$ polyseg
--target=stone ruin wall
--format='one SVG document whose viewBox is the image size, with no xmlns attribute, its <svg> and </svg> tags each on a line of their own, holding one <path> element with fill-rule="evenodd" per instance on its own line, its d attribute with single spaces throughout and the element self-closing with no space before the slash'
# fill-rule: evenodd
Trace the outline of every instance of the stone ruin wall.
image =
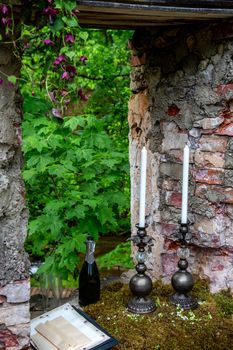
<svg viewBox="0 0 233 350">
<path fill-rule="evenodd" d="M 28 268 L 28 261 L 24 251 L 24 241 L 26 237 L 26 232 L 28 213 L 25 207 L 25 191 L 21 176 L 22 161 L 21 148 L 22 139 L 20 126 L 22 115 L 22 100 L 18 90 L 17 86 L 12 86 L 5 78 L 4 74 L 9 75 L 18 75 L 20 66 L 12 52 L 11 48 L 2 45 L 0 48 L 0 78 L 3 78 L 4 83 L 0 85 L 0 349 L 8 349 L 12 350 L 25 349 L 29 348 L 30 315 L 29 310 L 30 286 L 27 272 Z"/>
<path fill-rule="evenodd" d="M 147 192 L 146 205 L 146 221 L 149 226 L 147 232 L 156 240 L 148 262 L 148 266 L 153 277 L 169 282 L 172 275 L 177 269 L 177 237 L 178 221 L 181 215 L 182 196 L 181 192 L 182 160 L 184 146 L 187 142 L 190 148 L 189 220 L 194 223 L 191 227 L 191 255 L 188 260 L 190 269 L 194 275 L 208 279 L 212 293 L 229 287 L 233 292 L 233 116 L 233 23 L 222 25 L 170 27 L 158 30 L 137 30 L 129 44 L 132 53 L 131 62 L 132 66 L 131 81 L 132 96 L 129 103 L 131 186 L 132 197 L 131 206 L 133 235 L 136 233 L 135 225 L 138 221 L 140 164 L 140 151 L 144 142 L 148 150 Z"/>
</svg>

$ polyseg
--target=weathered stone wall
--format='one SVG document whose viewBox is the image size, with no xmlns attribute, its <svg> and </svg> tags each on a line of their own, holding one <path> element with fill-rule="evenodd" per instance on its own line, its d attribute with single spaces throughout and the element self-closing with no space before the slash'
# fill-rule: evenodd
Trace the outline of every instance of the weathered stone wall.
<svg viewBox="0 0 233 350">
<path fill-rule="evenodd" d="M 21 131 L 20 127 L 22 114 L 22 100 L 17 87 L 9 83 L 6 78 L 7 75 L 14 75 L 18 76 L 20 66 L 12 52 L 11 48 L 7 48 L 5 44 L 0 47 L 0 111 L 0 349 L 10 349 L 12 350 L 25 349 L 29 348 L 29 337 L 30 321 L 29 304 L 30 290 L 28 274 L 28 261 L 24 251 L 24 242 L 26 235 L 26 230 L 28 214 L 25 208 L 25 195 L 24 186 L 21 177 L 22 160 L 21 151 Z"/>
<path fill-rule="evenodd" d="M 131 60 L 132 65 L 131 86 L 133 94 L 129 103 L 131 185 L 132 195 L 131 209 L 132 215 L 132 228 L 138 221 L 140 152 L 142 145 L 146 144 L 148 151 L 148 163 L 146 220 L 149 225 L 148 231 L 155 239 L 155 245 L 148 264 L 154 278 L 161 278 L 166 282 L 170 281 L 170 277 L 177 269 L 177 259 L 176 255 L 177 243 L 176 235 L 181 211 L 181 186 L 183 146 L 188 143 L 190 150 L 189 220 L 194 223 L 191 227 L 191 255 L 189 259 L 189 267 L 192 272 L 200 277 L 209 279 L 211 291 L 215 292 L 219 290 L 229 288 L 233 291 L 233 120 L 233 34 L 228 31 L 232 26 L 212 25 L 206 26 L 181 27 L 169 29 L 136 31 L 130 45 L 133 54 Z"/>
</svg>

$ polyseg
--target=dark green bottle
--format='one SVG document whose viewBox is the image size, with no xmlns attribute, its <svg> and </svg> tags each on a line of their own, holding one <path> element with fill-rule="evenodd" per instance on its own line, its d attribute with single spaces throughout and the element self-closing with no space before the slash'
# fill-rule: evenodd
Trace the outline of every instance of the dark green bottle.
<svg viewBox="0 0 233 350">
<path fill-rule="evenodd" d="M 85 260 L 80 271 L 79 278 L 79 303 L 82 307 L 90 304 L 95 303 L 100 299 L 100 278 L 98 268 L 94 257 L 95 247 L 95 243 L 92 236 L 88 235 L 86 243 L 86 253 Z"/>
</svg>

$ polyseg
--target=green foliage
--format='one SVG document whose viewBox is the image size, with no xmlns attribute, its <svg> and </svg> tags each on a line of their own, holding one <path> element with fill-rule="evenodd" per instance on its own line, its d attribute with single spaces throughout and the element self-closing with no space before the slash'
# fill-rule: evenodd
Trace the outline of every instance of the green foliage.
<svg viewBox="0 0 233 350">
<path fill-rule="evenodd" d="M 126 269 L 134 267 L 133 262 L 131 256 L 131 243 L 129 242 L 125 242 L 117 245 L 113 250 L 106 254 L 97 258 L 97 262 L 100 269 L 102 268 L 106 268 L 121 267 Z"/>
<path fill-rule="evenodd" d="M 30 211 L 29 234 L 26 244 L 26 248 L 32 258 L 46 260 L 39 272 L 59 270 L 63 275 L 63 279 L 76 278 L 80 252 L 84 253 L 86 234 L 91 233 L 97 241 L 99 235 L 122 232 L 129 229 L 129 174 L 127 136 L 128 132 L 127 119 L 127 101 L 129 97 L 129 69 L 126 65 L 126 40 L 130 33 L 122 32 L 85 31 L 86 35 L 81 35 L 84 42 L 82 55 L 86 55 L 86 49 L 89 53 L 88 61 L 80 72 L 78 82 L 84 91 L 88 91 L 90 96 L 89 101 L 71 100 L 64 105 L 64 116 L 55 117 L 53 110 L 59 106 L 44 98 L 46 90 L 35 88 L 32 97 L 30 82 L 22 85 L 24 100 L 23 147 L 25 160 L 24 179 L 26 183 L 28 204 Z M 34 63 L 34 82 L 39 80 L 42 67 L 43 53 L 32 52 L 30 57 L 28 53 L 24 57 L 25 62 Z M 106 49 L 106 35 L 112 39 Z M 69 51 L 71 53 L 78 49 L 75 44 Z M 22 68 L 22 78 L 29 73 Z M 103 52 L 106 57 L 106 61 L 103 65 Z M 73 86 L 77 91 L 77 82 Z M 127 250 L 127 259 L 130 255 Z"/>
</svg>

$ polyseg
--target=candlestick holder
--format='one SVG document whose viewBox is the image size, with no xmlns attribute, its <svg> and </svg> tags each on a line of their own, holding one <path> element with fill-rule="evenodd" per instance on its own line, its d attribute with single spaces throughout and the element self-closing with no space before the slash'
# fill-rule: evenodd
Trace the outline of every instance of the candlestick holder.
<svg viewBox="0 0 233 350">
<path fill-rule="evenodd" d="M 152 281 L 150 277 L 145 273 L 147 269 L 145 262 L 147 258 L 147 253 L 145 247 L 147 246 L 149 252 L 153 246 L 152 237 L 146 234 L 146 227 L 141 227 L 137 223 L 137 234 L 128 239 L 132 241 L 138 247 L 138 251 L 136 257 L 138 262 L 135 268 L 137 272 L 130 280 L 129 287 L 134 297 L 128 301 L 127 309 L 131 312 L 137 314 L 144 314 L 153 312 L 156 308 L 154 301 L 150 299 L 148 295 L 152 292 Z"/>
<path fill-rule="evenodd" d="M 183 309 L 188 310 L 197 308 L 198 304 L 197 299 L 188 295 L 188 294 L 192 289 L 194 285 L 193 277 L 191 273 L 187 271 L 188 263 L 187 259 L 190 254 L 189 248 L 187 247 L 188 243 L 186 239 L 186 236 L 188 232 L 189 227 L 189 223 L 186 224 L 180 223 L 180 241 L 181 245 L 177 251 L 177 255 L 180 259 L 178 263 L 179 270 L 172 276 L 171 282 L 173 287 L 176 292 L 172 295 L 171 295 L 170 299 L 173 304 L 178 305 Z"/>
</svg>

